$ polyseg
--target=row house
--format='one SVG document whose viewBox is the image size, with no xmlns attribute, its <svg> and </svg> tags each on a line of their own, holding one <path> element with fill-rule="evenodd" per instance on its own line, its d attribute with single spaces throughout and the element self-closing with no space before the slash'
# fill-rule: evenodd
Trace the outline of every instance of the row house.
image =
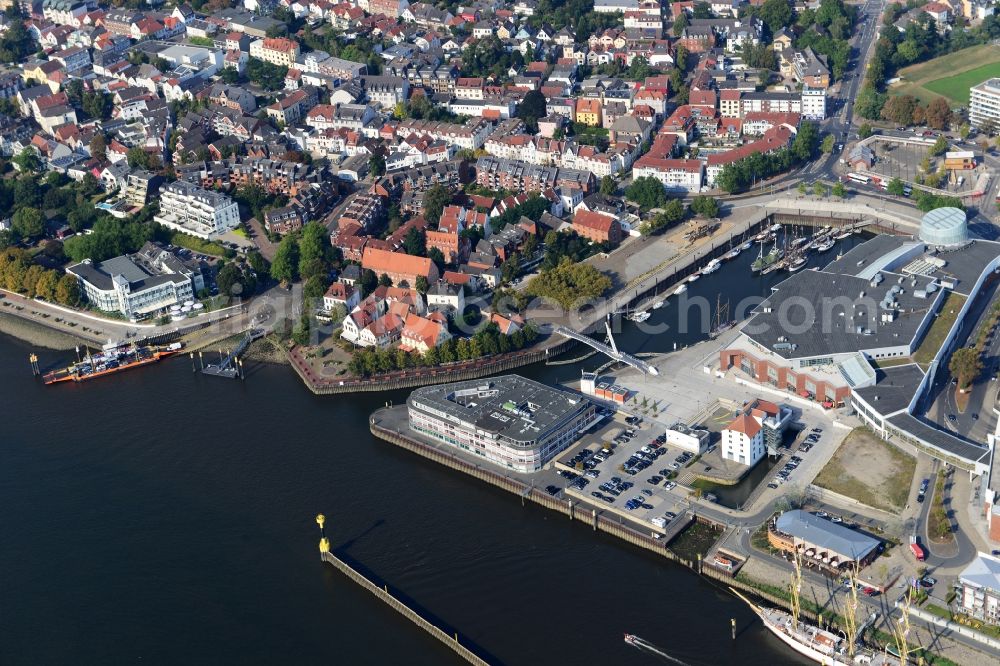
<svg viewBox="0 0 1000 666">
<path fill-rule="evenodd" d="M 315 105 L 317 99 L 316 88 L 306 87 L 292 92 L 282 97 L 277 101 L 266 107 L 266 114 L 272 119 L 285 125 L 289 125 L 300 120 L 308 109 Z"/>
<path fill-rule="evenodd" d="M 380 220 L 385 211 L 385 200 L 380 196 L 367 192 L 359 192 L 352 197 L 346 207 L 341 213 L 340 223 L 354 223 L 365 229 L 370 229 Z"/>
<path fill-rule="evenodd" d="M 764 92 L 749 92 L 742 94 L 740 99 L 741 111 L 741 117 L 752 112 L 781 113 L 796 113 L 801 114 L 801 95 L 796 93 Z"/>
<path fill-rule="evenodd" d="M 453 191 L 459 189 L 468 179 L 467 169 L 464 160 L 448 160 L 450 161 L 436 163 L 387 174 L 378 180 L 372 187 L 373 192 L 384 197 L 392 197 L 399 202 L 401 210 L 410 213 L 419 213 L 422 209 L 424 192 L 435 185 L 440 185 Z"/>
<path fill-rule="evenodd" d="M 800 115 L 795 113 L 770 113 L 754 112 L 746 114 L 742 120 L 742 132 L 747 135 L 756 136 L 762 136 L 774 127 L 780 125 L 785 125 L 794 131 L 798 128 L 800 121 Z"/>
<path fill-rule="evenodd" d="M 794 133 L 787 125 L 782 124 L 774 127 L 768 131 L 758 140 L 740 147 L 725 152 L 709 154 L 705 162 L 705 176 L 706 184 L 710 187 L 714 186 L 717 178 L 725 166 L 756 153 L 769 153 L 786 147 L 791 143 Z"/>
<path fill-rule="evenodd" d="M 318 130 L 346 128 L 357 131 L 361 130 L 378 115 L 370 106 L 357 104 L 338 104 L 334 105 L 324 104 L 314 106 L 306 115 L 305 124 Z"/>
<path fill-rule="evenodd" d="M 279 38 L 268 38 L 254 41 L 250 46 L 250 56 L 278 66 L 293 67 L 300 53 L 299 43 L 291 39 L 278 37 Z"/>
<path fill-rule="evenodd" d="M 482 118 L 472 118 L 464 125 L 453 123 L 422 120 L 405 120 L 398 123 L 395 127 L 395 133 L 399 135 L 408 135 L 412 133 L 416 133 L 444 141 L 460 150 L 477 150 L 483 147 L 493 127 L 492 123 Z"/>
<path fill-rule="evenodd" d="M 239 111 L 246 114 L 254 114 L 257 110 L 257 105 L 255 97 L 248 91 L 244 88 L 218 83 L 211 86 L 207 92 L 207 99 L 214 104 Z"/>
<path fill-rule="evenodd" d="M 701 190 L 703 183 L 704 166 L 703 162 L 697 159 L 666 159 L 645 155 L 635 162 L 632 173 L 635 178 L 650 177 L 654 178 L 663 184 L 666 191 L 677 193 L 696 193 Z"/>
</svg>

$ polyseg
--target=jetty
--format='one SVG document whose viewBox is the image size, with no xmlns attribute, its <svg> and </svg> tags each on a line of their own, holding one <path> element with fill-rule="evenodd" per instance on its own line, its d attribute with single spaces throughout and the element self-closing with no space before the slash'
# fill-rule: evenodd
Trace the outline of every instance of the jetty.
<svg viewBox="0 0 1000 666">
<path fill-rule="evenodd" d="M 561 325 L 554 328 L 555 333 L 562 336 L 585 344 L 606 355 L 615 361 L 629 365 L 646 374 L 653 375 L 658 375 L 658 371 L 655 366 L 630 354 L 620 351 L 615 344 L 609 321 L 605 321 L 609 344 L 604 344 L 570 328 Z"/>
<path fill-rule="evenodd" d="M 240 357 L 252 342 L 263 337 L 265 333 L 263 329 L 255 328 L 247 331 L 239 344 L 224 357 L 220 354 L 220 359 L 218 363 L 205 365 L 201 369 L 204 374 L 234 379 L 241 376 L 242 364 Z"/>
</svg>

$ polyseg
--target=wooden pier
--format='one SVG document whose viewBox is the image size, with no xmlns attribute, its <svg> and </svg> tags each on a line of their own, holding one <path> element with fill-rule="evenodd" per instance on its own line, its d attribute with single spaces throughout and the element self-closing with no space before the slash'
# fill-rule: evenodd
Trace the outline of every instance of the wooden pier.
<svg viewBox="0 0 1000 666">
<path fill-rule="evenodd" d="M 220 350 L 220 361 L 215 364 L 202 365 L 201 371 L 205 374 L 233 379 L 244 376 L 242 372 L 242 364 L 240 357 L 252 342 L 263 337 L 265 332 L 261 329 L 249 329 L 237 347 L 223 357 Z M 201 357 L 201 351 L 198 356 Z"/>
</svg>

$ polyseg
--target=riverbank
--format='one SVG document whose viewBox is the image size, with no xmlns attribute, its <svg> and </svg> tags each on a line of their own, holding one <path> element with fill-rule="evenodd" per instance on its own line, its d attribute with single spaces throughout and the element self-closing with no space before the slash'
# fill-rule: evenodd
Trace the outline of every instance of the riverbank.
<svg viewBox="0 0 1000 666">
<path fill-rule="evenodd" d="M 55 350 L 70 350 L 79 345 L 93 343 L 27 319 L 5 314 L 0 311 L 0 333 L 8 335 L 34 347 Z"/>
</svg>

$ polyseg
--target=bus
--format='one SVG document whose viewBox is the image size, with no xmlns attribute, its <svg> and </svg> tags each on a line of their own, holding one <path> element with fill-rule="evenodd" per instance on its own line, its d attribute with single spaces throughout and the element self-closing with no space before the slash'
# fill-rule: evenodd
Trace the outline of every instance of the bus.
<svg viewBox="0 0 1000 666">
<path fill-rule="evenodd" d="M 848 179 L 856 183 L 864 184 L 868 185 L 871 181 L 870 177 L 852 172 L 847 175 Z"/>
</svg>

